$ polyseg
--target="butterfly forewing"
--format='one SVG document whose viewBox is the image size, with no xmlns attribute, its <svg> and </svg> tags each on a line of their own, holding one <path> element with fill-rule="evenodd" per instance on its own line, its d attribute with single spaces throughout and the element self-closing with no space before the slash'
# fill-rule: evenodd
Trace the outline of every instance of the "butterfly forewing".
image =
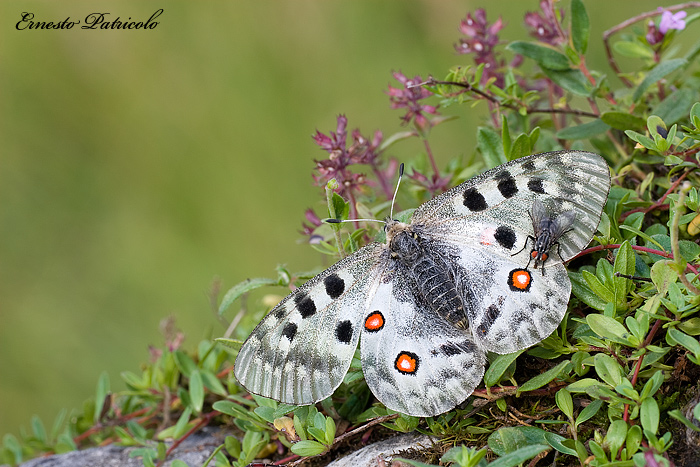
<svg viewBox="0 0 700 467">
<path fill-rule="evenodd" d="M 559 240 L 563 262 L 567 261 L 580 252 L 590 241 L 597 228 L 610 186 L 609 168 L 603 159 L 596 154 L 579 151 L 560 151 L 529 156 L 509 162 L 477 176 L 421 205 L 414 213 L 413 223 L 432 224 L 466 215 L 473 221 L 489 222 L 495 225 L 506 225 L 518 232 L 532 232 L 532 222 L 529 216 L 534 199 L 540 199 L 553 214 L 569 211 L 575 211 L 575 218 L 570 231 Z"/>
<path fill-rule="evenodd" d="M 383 244 L 373 243 L 344 259 L 304 284 L 278 304 L 260 323 L 245 342 L 238 355 L 234 370 L 236 378 L 252 393 L 291 404 L 300 405 L 314 403 L 329 397 L 342 381 L 348 369 L 359 339 L 361 321 L 369 294 L 368 290 L 373 276 L 372 271 L 383 248 Z"/>
</svg>

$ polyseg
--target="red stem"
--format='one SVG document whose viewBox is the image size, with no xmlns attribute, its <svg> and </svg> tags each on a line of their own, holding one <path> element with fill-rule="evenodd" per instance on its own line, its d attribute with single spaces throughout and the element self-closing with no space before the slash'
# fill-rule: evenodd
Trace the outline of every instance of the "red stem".
<svg viewBox="0 0 700 467">
<path fill-rule="evenodd" d="M 588 254 L 599 251 L 610 249 L 614 249 L 619 248 L 622 244 L 612 244 L 610 245 L 601 245 L 585 249 L 580 253 L 573 258 L 572 260 L 582 256 Z M 650 253 L 670 259 L 674 259 L 672 254 L 664 252 L 659 250 L 655 250 L 650 248 L 633 245 L 631 245 L 632 249 L 637 251 L 641 251 L 646 253 Z M 686 266 L 686 270 L 689 270 L 693 273 L 697 275 L 698 271 L 694 265 L 688 263 Z"/>
</svg>

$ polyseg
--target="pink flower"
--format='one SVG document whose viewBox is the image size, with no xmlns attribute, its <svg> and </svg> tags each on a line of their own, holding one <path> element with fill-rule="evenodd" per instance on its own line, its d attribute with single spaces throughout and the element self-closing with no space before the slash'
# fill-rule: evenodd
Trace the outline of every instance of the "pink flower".
<svg viewBox="0 0 700 467">
<path fill-rule="evenodd" d="M 430 91 L 421 86 L 416 86 L 423 81 L 419 75 L 411 79 L 399 72 L 394 72 L 393 77 L 403 85 L 403 88 L 395 88 L 390 85 L 387 93 L 390 97 L 391 105 L 392 109 L 406 108 L 407 112 L 402 118 L 406 124 L 413 120 L 417 128 L 422 130 L 429 126 L 430 122 L 424 114 L 430 114 L 434 115 L 438 114 L 436 106 L 421 104 L 419 100 L 434 96 Z"/>
<path fill-rule="evenodd" d="M 680 11 L 674 14 L 667 10 L 663 10 L 663 11 L 659 26 L 659 31 L 665 35 L 670 29 L 682 30 L 686 27 L 686 23 L 683 19 L 688 15 L 685 11 Z"/>
<path fill-rule="evenodd" d="M 559 30 L 557 17 L 552 4 L 549 0 L 540 0 L 540 7 L 543 13 L 531 12 L 525 14 L 525 23 L 530 29 L 530 35 L 548 44 L 557 45 L 562 43 L 567 39 L 560 35 Z M 559 9 L 559 15 L 564 19 L 564 12 Z"/>
</svg>

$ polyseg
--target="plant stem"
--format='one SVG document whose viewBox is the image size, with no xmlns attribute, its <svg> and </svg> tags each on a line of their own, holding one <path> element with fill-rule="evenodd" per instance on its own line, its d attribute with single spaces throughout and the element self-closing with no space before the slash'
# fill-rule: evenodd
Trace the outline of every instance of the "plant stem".
<svg viewBox="0 0 700 467">
<path fill-rule="evenodd" d="M 335 179 L 331 179 L 326 185 L 325 189 L 326 193 L 328 210 L 330 218 L 337 218 L 337 214 L 334 207 L 332 199 L 333 199 L 334 188 L 338 188 L 338 183 Z M 331 225 L 337 245 L 338 252 L 343 259 L 347 255 L 344 249 L 342 239 L 340 233 L 340 225 Z"/>
<path fill-rule="evenodd" d="M 685 274 L 683 265 L 684 261 L 680 253 L 679 238 L 679 223 L 681 215 L 685 210 L 684 203 L 687 193 L 691 188 L 691 184 L 686 182 L 681 188 L 678 202 L 675 206 L 675 210 L 673 213 L 672 223 L 670 231 L 671 246 L 674 259 L 674 261 L 678 267 L 678 273 L 679 279 L 686 287 L 690 291 L 696 295 L 700 295 L 700 290 L 689 282 Z M 697 276 L 697 271 L 694 272 Z"/>
</svg>

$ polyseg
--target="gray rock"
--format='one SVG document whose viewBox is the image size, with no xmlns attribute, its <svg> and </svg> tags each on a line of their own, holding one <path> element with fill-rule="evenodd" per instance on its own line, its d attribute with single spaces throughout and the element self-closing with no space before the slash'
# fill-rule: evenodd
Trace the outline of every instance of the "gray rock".
<svg viewBox="0 0 700 467">
<path fill-rule="evenodd" d="M 108 446 L 91 448 L 52 456 L 33 459 L 21 464 L 22 467 L 143 467 L 142 458 L 129 458 L 129 453 L 138 448 L 110 445 Z M 220 427 L 206 427 L 186 439 L 170 455 L 164 466 L 170 466 L 173 460 L 178 459 L 183 461 L 190 467 L 200 467 L 217 447 L 223 443 L 225 437 L 228 433 Z"/>
<path fill-rule="evenodd" d="M 407 433 L 390 438 L 367 446 L 344 457 L 331 462 L 327 467 L 375 467 L 379 464 L 379 459 L 386 461 L 390 460 L 398 453 L 409 449 L 422 450 L 433 444 L 429 436 L 416 433 Z"/>
</svg>

